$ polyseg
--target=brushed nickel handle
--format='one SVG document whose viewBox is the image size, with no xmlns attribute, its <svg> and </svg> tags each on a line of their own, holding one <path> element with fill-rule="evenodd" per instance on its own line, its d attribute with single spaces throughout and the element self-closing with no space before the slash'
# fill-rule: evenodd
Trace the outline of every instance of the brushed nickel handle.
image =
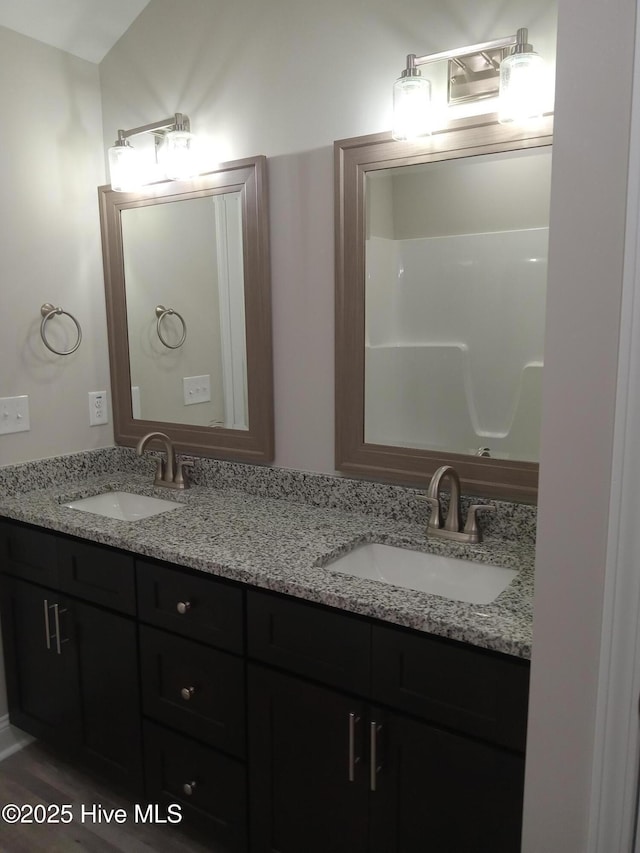
<svg viewBox="0 0 640 853">
<path fill-rule="evenodd" d="M 56 651 L 58 655 L 61 655 L 61 644 L 69 641 L 68 638 L 64 639 L 61 639 L 60 634 L 60 615 L 67 612 L 67 608 L 60 608 L 57 603 L 53 605 L 56 646 Z"/>
<path fill-rule="evenodd" d="M 186 796 L 192 796 L 197 786 L 196 781 L 192 781 L 183 784 L 183 791 Z"/>
<path fill-rule="evenodd" d="M 179 601 L 176 606 L 177 612 L 182 615 L 184 615 L 190 610 L 192 606 L 189 601 Z"/>
<path fill-rule="evenodd" d="M 360 761 L 360 757 L 355 754 L 355 745 L 356 727 L 360 720 L 360 716 L 353 712 L 350 712 L 348 722 L 348 782 L 355 782 L 355 765 Z"/>
<path fill-rule="evenodd" d="M 377 774 L 381 768 L 378 764 L 377 753 L 377 737 L 382 728 L 383 727 L 376 722 L 371 720 L 370 725 L 370 791 L 375 792 L 377 788 Z"/>
<path fill-rule="evenodd" d="M 189 701 L 195 693 L 195 689 L 192 685 L 188 687 L 183 687 L 180 692 L 181 698 L 186 701 Z"/>
<path fill-rule="evenodd" d="M 43 601 L 44 607 L 45 636 L 46 642 L 46 647 L 49 651 L 51 648 L 51 637 L 49 615 L 49 609 L 48 600 L 44 599 Z"/>
</svg>

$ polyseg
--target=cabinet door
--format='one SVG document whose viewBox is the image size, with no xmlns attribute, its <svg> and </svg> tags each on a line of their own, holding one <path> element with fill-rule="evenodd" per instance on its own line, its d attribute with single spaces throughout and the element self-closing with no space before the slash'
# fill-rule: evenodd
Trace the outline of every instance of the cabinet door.
<svg viewBox="0 0 640 853">
<path fill-rule="evenodd" d="M 375 788 L 371 795 L 371 853 L 424 853 L 427 846 L 430 853 L 519 853 L 524 770 L 524 759 L 516 754 L 447 732 L 400 715 L 372 711 L 372 718 L 378 725 L 376 750 L 378 771 Z"/>
<path fill-rule="evenodd" d="M 73 623 L 70 617 L 68 602 L 50 590 L 8 577 L 3 577 L 1 590 L 2 625 L 9 707 L 11 722 L 20 728 L 50 743 L 69 745 L 76 739 L 80 724 L 79 685 L 76 660 L 70 642 L 73 635 Z"/>
<path fill-rule="evenodd" d="M 62 596 L 50 590 L 6 576 L 2 581 L 2 623 L 10 717 L 13 724 L 52 745 L 60 745 L 115 782 L 131 790 L 140 789 L 142 776 L 139 688 L 135 623 L 125 618 Z"/>
<path fill-rule="evenodd" d="M 249 746 L 250 762 L 249 773 L 252 852 L 258 853 L 366 853 L 368 846 L 367 805 L 368 801 L 367 770 L 364 755 L 364 711 L 362 703 L 337 692 L 282 675 L 252 664 L 249 668 Z"/>
<path fill-rule="evenodd" d="M 81 690 L 79 700 L 81 721 L 78 731 L 82 761 L 122 787 L 134 792 L 141 790 L 143 782 L 142 759 L 142 740 L 140 714 L 140 694 L 135 621 L 80 602 L 71 602 L 75 638 L 74 651 Z"/>
</svg>

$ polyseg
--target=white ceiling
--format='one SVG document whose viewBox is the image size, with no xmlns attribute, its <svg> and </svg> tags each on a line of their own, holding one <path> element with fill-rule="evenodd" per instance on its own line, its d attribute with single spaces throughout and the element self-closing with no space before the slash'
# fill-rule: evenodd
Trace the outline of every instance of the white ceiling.
<svg viewBox="0 0 640 853">
<path fill-rule="evenodd" d="M 58 48 L 98 64 L 151 0 L 0 0 L 0 25 Z"/>
</svg>

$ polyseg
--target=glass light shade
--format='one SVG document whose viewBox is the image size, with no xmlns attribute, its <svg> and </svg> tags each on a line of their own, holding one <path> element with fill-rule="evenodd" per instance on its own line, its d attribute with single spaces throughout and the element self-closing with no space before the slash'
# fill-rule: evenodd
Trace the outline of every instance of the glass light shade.
<svg viewBox="0 0 640 853">
<path fill-rule="evenodd" d="M 395 140 L 411 140 L 430 135 L 432 131 L 431 100 L 431 86 L 429 81 L 420 76 L 406 75 L 395 81 L 393 92 L 393 126 L 392 135 Z"/>
<path fill-rule="evenodd" d="M 159 151 L 159 160 L 167 178 L 175 180 L 185 180 L 196 176 L 199 172 L 195 154 L 195 135 L 185 130 L 175 130 L 167 133 Z"/>
<path fill-rule="evenodd" d="M 108 149 L 108 160 L 111 186 L 114 191 L 125 192 L 138 192 L 141 186 L 139 157 L 135 149 L 127 143 L 123 145 L 116 145 Z"/>
<path fill-rule="evenodd" d="M 503 60 L 500 67 L 500 85 L 498 109 L 498 119 L 500 123 L 521 123 L 543 116 L 545 90 L 544 83 L 544 61 L 535 51 L 526 53 L 514 53 Z"/>
</svg>

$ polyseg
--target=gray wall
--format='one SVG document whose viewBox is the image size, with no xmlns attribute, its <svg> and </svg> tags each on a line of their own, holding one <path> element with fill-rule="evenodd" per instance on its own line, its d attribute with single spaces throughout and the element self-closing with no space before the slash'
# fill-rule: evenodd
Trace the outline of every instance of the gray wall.
<svg viewBox="0 0 640 853">
<path fill-rule="evenodd" d="M 98 66 L 0 27 L 0 92 L 7 116 L 0 167 L 1 196 L 0 201 L 2 276 L 0 303 L 0 397 L 29 394 L 31 431 L 0 437 L 0 465 L 113 444 L 111 424 L 89 428 L 87 392 L 109 389 L 109 379 L 101 253 L 96 186 L 105 181 Z M 48 301 L 73 313 L 82 325 L 84 339 L 79 351 L 68 357 L 52 355 L 40 341 L 40 306 Z M 46 327 L 54 344 L 65 349 L 75 342 L 75 332 L 68 318 L 53 318 Z"/>
</svg>

